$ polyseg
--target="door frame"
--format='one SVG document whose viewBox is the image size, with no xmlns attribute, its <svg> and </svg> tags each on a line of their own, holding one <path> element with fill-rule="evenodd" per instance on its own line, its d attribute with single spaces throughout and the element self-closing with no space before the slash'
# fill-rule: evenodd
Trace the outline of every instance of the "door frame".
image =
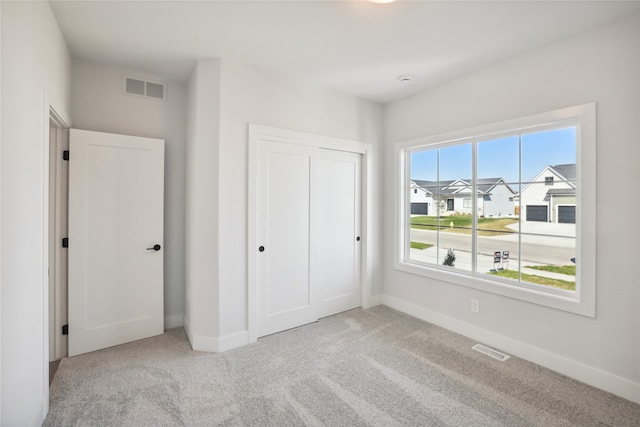
<svg viewBox="0 0 640 427">
<path fill-rule="evenodd" d="M 66 271 L 63 271 L 63 255 L 66 250 L 62 248 L 61 241 L 62 237 L 66 237 L 68 218 L 67 210 L 68 204 L 67 194 L 68 186 L 68 169 L 65 180 L 63 169 L 66 163 L 62 158 L 62 150 L 68 150 L 69 138 L 69 128 L 54 110 L 50 111 L 49 144 L 49 178 L 50 190 L 48 203 L 49 213 L 49 260 L 49 333 L 49 360 L 53 361 L 61 359 L 67 356 L 67 342 L 66 337 L 62 335 L 62 325 L 66 323 L 67 313 L 67 288 Z"/>
<path fill-rule="evenodd" d="M 373 245 L 371 237 L 373 233 L 373 223 L 372 219 L 373 205 L 373 168 L 374 162 L 373 145 L 369 143 L 279 128 L 253 124 L 249 124 L 248 163 L 248 213 L 247 248 L 247 277 L 248 281 L 247 300 L 248 342 L 252 343 L 257 341 L 257 302 L 258 298 L 257 273 L 257 222 L 258 176 L 257 172 L 258 162 L 258 147 L 261 142 L 269 141 L 362 154 L 362 202 L 361 217 L 363 245 L 361 257 L 361 307 L 368 308 L 376 304 L 372 295 L 372 269 Z"/>
<path fill-rule="evenodd" d="M 42 126 L 43 132 L 42 151 L 42 233 L 41 237 L 42 247 L 42 282 L 41 286 L 43 298 L 42 303 L 42 330 L 43 350 L 42 354 L 43 376 L 42 380 L 44 393 L 43 400 L 43 419 L 49 411 L 49 366 L 50 314 L 49 309 L 50 305 L 49 284 L 49 262 L 50 240 L 49 236 L 50 206 L 50 139 L 50 126 L 52 122 L 61 129 L 69 129 L 72 123 L 70 117 L 61 103 L 51 95 L 45 85 L 43 92 Z"/>
</svg>

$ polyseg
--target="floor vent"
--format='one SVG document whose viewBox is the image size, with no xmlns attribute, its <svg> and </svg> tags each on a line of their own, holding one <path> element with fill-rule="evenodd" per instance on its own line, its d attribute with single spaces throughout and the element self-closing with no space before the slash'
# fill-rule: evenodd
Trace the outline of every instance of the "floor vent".
<svg viewBox="0 0 640 427">
<path fill-rule="evenodd" d="M 471 348 L 479 352 L 489 356 L 498 360 L 503 361 L 507 360 L 510 356 L 493 349 L 480 344 L 476 344 Z"/>
<path fill-rule="evenodd" d="M 125 76 L 124 75 L 123 88 L 125 94 L 145 97 L 162 100 L 166 100 L 166 85 L 162 83 L 143 80 L 142 79 Z"/>
</svg>

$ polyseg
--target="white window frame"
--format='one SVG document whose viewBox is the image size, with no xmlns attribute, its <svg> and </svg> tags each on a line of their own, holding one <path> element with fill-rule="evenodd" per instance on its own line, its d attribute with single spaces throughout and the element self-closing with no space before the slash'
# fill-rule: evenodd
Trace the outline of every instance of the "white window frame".
<svg viewBox="0 0 640 427">
<path fill-rule="evenodd" d="M 395 217 L 394 269 L 431 278 L 437 280 L 467 287 L 594 318 L 596 313 L 596 103 L 589 103 L 467 129 L 416 139 L 395 144 L 395 198 L 396 202 Z M 575 292 L 522 282 L 518 282 L 484 274 L 450 269 L 438 265 L 418 263 L 409 259 L 410 221 L 409 167 L 410 153 L 419 149 L 437 148 L 512 135 L 516 133 L 527 133 L 554 129 L 569 126 L 576 126 L 576 178 L 578 183 L 576 195 L 576 255 L 577 263 Z"/>
</svg>

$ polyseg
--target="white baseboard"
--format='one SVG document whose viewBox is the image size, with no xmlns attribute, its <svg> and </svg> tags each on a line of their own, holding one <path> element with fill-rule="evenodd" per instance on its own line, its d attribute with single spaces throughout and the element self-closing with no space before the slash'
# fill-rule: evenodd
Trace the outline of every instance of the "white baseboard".
<svg viewBox="0 0 640 427">
<path fill-rule="evenodd" d="M 248 331 L 243 331 L 228 335 L 218 338 L 218 352 L 222 352 L 236 348 L 244 346 L 249 344 L 249 336 Z"/>
<path fill-rule="evenodd" d="M 565 357 L 505 336 L 490 331 L 445 315 L 433 311 L 394 297 L 384 295 L 381 301 L 384 305 L 444 328 L 523 359 L 534 363 L 590 385 L 637 403 L 640 403 L 640 384 Z"/>
<path fill-rule="evenodd" d="M 175 315 L 165 316 L 164 319 L 164 329 L 170 329 L 180 327 L 184 325 L 184 315 L 182 314 L 177 314 Z"/>
<path fill-rule="evenodd" d="M 383 295 L 381 294 L 377 294 L 379 295 L 370 296 L 366 302 L 362 306 L 363 309 L 366 309 L 381 305 L 383 304 Z"/>
<path fill-rule="evenodd" d="M 249 344 L 248 331 L 243 331 L 222 337 L 214 337 L 194 335 L 191 330 L 187 318 L 185 317 L 183 326 L 194 351 L 200 351 L 217 353 L 226 351 Z"/>
<path fill-rule="evenodd" d="M 48 408 L 45 413 L 45 406 L 48 406 L 48 402 L 44 399 L 42 399 L 38 405 L 38 409 L 34 415 L 30 424 L 30 425 L 34 427 L 38 427 L 42 425 L 46 416 L 46 412 L 48 412 Z M 48 385 L 48 377 L 47 379 L 47 387 Z M 47 394 L 47 399 L 48 397 L 48 392 Z"/>
</svg>

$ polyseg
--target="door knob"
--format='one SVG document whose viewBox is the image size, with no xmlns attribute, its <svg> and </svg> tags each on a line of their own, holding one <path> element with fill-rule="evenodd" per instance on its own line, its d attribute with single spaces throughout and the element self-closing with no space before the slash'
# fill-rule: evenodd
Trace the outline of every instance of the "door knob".
<svg viewBox="0 0 640 427">
<path fill-rule="evenodd" d="M 261 246 L 258 248 L 259 252 L 264 252 L 265 249 L 264 246 Z"/>
<path fill-rule="evenodd" d="M 145 249 L 147 250 L 151 250 L 158 251 L 162 248 L 161 247 L 159 244 L 155 244 L 153 247 Z"/>
</svg>

